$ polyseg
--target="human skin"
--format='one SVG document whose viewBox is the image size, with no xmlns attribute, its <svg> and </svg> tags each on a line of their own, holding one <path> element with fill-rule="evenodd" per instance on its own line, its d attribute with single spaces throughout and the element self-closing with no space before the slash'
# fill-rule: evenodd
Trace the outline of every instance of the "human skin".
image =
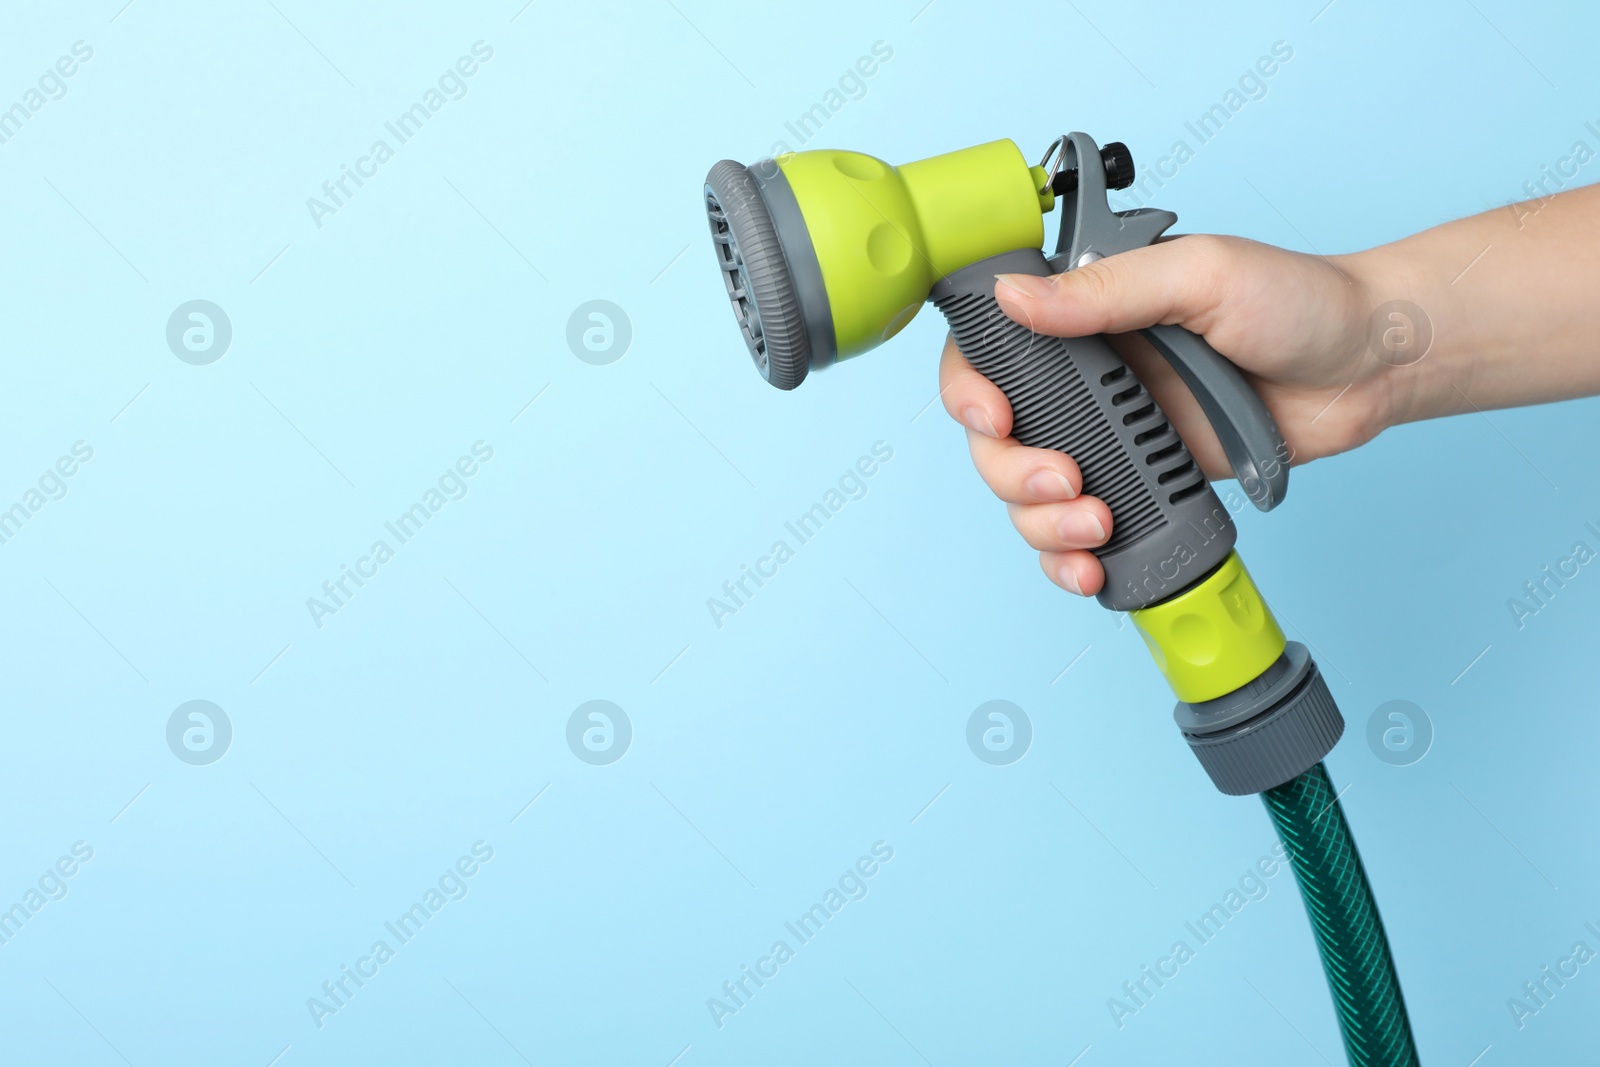
<svg viewBox="0 0 1600 1067">
<path fill-rule="evenodd" d="M 1152 393 L 1209 477 L 1232 476 L 1222 448 L 1197 403 L 1168 364 L 1133 331 L 1157 324 L 1179 324 L 1199 334 L 1241 368 L 1272 412 L 1297 465 L 1345 451 L 1371 440 L 1391 425 L 1454 414 L 1600 394 L 1600 186 L 1592 186 L 1458 220 L 1367 251 L 1328 257 L 1304 254 L 1234 237 L 1193 235 L 1122 253 L 1052 277 L 997 275 L 995 294 L 1006 315 L 1038 332 L 1063 337 L 1112 334 L 1127 362 Z M 941 396 L 948 412 L 966 427 L 974 463 L 1054 582 L 1074 594 L 1093 595 L 1103 587 L 1103 567 L 1089 550 L 1107 541 L 1113 522 L 1104 502 L 1082 494 L 1081 472 L 1069 455 L 1023 446 L 1010 437 L 1012 414 L 1006 398 L 947 341 L 940 367 Z M 1431 324 L 1432 342 L 1420 358 L 1386 349 L 1373 328 L 1374 312 L 1395 299 L 1422 309 L 1421 330 Z"/>
</svg>

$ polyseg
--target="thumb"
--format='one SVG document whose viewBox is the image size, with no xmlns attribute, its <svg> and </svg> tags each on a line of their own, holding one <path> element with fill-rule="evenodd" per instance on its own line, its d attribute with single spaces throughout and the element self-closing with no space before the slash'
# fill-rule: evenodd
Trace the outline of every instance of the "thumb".
<svg viewBox="0 0 1600 1067">
<path fill-rule="evenodd" d="M 995 296 L 1010 318 L 1040 333 L 1068 338 L 1101 333 L 1123 333 L 1163 323 L 1189 323 L 1214 311 L 1220 301 L 1225 251 L 1223 242 L 1202 236 L 1181 238 L 1113 255 L 1062 274 L 1045 277 L 1014 274 L 996 275 Z"/>
</svg>

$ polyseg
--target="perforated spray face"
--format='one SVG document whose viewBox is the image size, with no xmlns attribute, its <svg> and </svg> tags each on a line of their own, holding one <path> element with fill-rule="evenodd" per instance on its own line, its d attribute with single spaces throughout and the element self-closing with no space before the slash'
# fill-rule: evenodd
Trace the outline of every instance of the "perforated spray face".
<svg viewBox="0 0 1600 1067">
<path fill-rule="evenodd" d="M 739 242 L 715 193 L 708 186 L 705 194 L 707 214 L 729 298 L 746 343 L 757 366 L 765 374 L 769 363 L 765 342 L 761 329 L 760 316 L 751 293 L 751 284 Z"/>
<path fill-rule="evenodd" d="M 806 320 L 779 230 L 750 169 L 734 161 L 724 160 L 713 166 L 705 182 L 705 204 L 712 238 L 730 303 L 756 367 L 767 381 L 781 389 L 792 389 L 803 380 L 817 351 L 807 331 Z M 810 240 L 802 234 L 791 240 Z"/>
</svg>

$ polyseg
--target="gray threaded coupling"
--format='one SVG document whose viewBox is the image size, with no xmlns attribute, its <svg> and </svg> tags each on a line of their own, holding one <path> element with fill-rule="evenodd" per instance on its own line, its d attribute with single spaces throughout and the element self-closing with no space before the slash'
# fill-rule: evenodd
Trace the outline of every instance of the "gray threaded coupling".
<svg viewBox="0 0 1600 1067">
<path fill-rule="evenodd" d="M 1232 693 L 1208 701 L 1176 704 L 1174 720 L 1219 791 L 1231 795 L 1247 795 L 1265 791 L 1289 781 L 1321 761 L 1339 740 L 1345 723 L 1319 670 L 1303 644 L 1290 641 L 1277 661 L 1256 679 Z"/>
</svg>

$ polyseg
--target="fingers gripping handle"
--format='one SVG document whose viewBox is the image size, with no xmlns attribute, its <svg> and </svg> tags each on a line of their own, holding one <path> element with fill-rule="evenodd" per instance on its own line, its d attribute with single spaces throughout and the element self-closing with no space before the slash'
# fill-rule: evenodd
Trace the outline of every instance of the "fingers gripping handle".
<svg viewBox="0 0 1600 1067">
<path fill-rule="evenodd" d="M 1064 339 L 1037 334 L 1007 318 L 993 297 L 994 276 L 1003 272 L 1046 276 L 1053 271 L 1039 249 L 1024 249 L 988 258 L 947 276 L 934 287 L 931 299 L 946 317 L 958 346 L 972 365 L 1000 388 L 1013 408 L 1013 437 L 1026 446 L 1056 449 L 1074 458 L 1083 474 L 1084 493 L 1101 498 L 1111 510 L 1113 525 L 1111 540 L 1095 552 L 1106 570 L 1106 584 L 1097 599 L 1111 610 L 1139 609 L 1177 594 L 1218 567 L 1235 543 L 1236 531 L 1229 514 L 1158 405 L 1102 337 Z"/>
<path fill-rule="evenodd" d="M 1192 390 L 1217 434 L 1234 471 L 1249 498 L 1261 511 L 1269 510 L 1282 501 L 1287 490 L 1289 453 L 1268 409 L 1235 366 L 1221 356 L 1201 337 L 1176 325 L 1162 325 L 1143 331 Z M 1151 244 L 1178 220 L 1173 212 L 1149 208 L 1113 212 L 1107 200 L 1108 180 L 1101 150 L 1088 135 L 1077 131 L 1060 139 L 1061 153 L 1057 165 L 1075 176 L 1073 190 L 1063 199 L 1060 236 L 1053 261 L 1062 273 L 1087 263 Z"/>
<path fill-rule="evenodd" d="M 1289 450 L 1268 408 L 1235 365 L 1213 349 L 1204 338 L 1177 325 L 1160 325 L 1141 331 L 1181 377 L 1196 398 L 1219 439 L 1242 489 L 1259 510 L 1268 511 L 1281 503 L 1287 491 Z"/>
</svg>

